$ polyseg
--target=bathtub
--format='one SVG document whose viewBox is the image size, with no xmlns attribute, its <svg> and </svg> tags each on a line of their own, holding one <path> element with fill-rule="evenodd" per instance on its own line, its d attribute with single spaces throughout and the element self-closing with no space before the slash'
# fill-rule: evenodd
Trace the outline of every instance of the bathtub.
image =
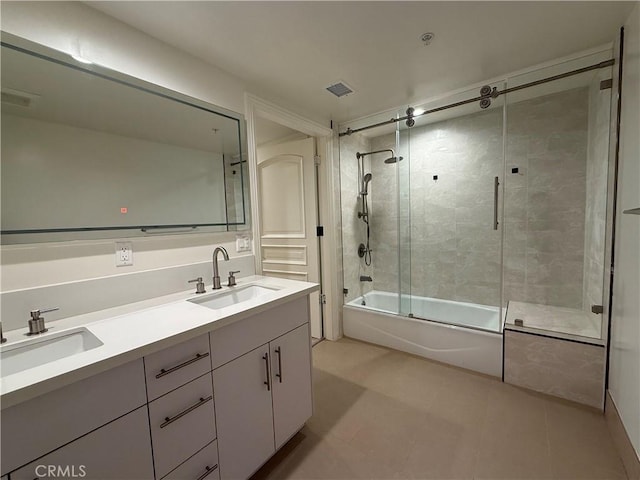
<svg viewBox="0 0 640 480">
<path fill-rule="evenodd" d="M 344 334 L 349 337 L 385 346 L 464 368 L 499 377 L 502 377 L 502 340 L 500 310 L 496 307 L 421 297 L 402 297 L 402 312 L 412 311 L 413 317 L 398 314 L 398 295 L 388 292 L 372 291 L 344 305 L 343 310 L 343 324 Z"/>
</svg>

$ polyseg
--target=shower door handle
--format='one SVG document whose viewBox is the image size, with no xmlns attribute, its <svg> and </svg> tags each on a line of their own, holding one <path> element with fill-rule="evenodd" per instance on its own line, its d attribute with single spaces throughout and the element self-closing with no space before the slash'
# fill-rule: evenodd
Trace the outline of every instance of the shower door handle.
<svg viewBox="0 0 640 480">
<path fill-rule="evenodd" d="M 500 183 L 499 182 L 499 178 L 497 175 L 494 179 L 494 211 L 493 230 L 498 230 L 498 207 L 499 187 Z"/>
</svg>

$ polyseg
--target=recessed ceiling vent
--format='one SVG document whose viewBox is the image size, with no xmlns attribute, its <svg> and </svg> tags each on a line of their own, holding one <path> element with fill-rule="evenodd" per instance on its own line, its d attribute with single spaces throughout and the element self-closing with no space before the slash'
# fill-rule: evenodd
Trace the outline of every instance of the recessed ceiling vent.
<svg viewBox="0 0 640 480">
<path fill-rule="evenodd" d="M 353 89 L 345 83 L 341 81 L 339 81 L 325 88 L 330 92 L 336 96 L 339 97 L 345 96 L 351 93 L 353 93 Z"/>
<path fill-rule="evenodd" d="M 1 103 L 9 104 L 21 107 L 27 108 L 31 107 L 33 103 L 38 97 L 38 95 L 36 95 L 7 88 L 3 88 L 1 92 Z"/>
</svg>

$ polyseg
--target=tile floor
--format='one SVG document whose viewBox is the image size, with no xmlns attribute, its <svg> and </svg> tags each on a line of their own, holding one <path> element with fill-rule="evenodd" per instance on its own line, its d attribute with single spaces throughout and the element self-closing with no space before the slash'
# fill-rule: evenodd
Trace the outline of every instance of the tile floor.
<svg viewBox="0 0 640 480">
<path fill-rule="evenodd" d="M 586 407 L 503 384 L 499 379 L 448 366 L 403 353 L 349 339 L 336 342 L 324 341 L 313 347 L 314 367 L 315 413 L 307 424 L 279 453 L 254 475 L 253 480 L 311 479 L 627 479 L 624 468 L 614 447 L 603 415 Z"/>
</svg>

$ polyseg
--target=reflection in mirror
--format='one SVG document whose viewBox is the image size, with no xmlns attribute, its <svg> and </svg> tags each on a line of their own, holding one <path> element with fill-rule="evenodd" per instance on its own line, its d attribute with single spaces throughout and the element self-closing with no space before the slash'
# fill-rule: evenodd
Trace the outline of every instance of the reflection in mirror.
<svg viewBox="0 0 640 480">
<path fill-rule="evenodd" d="M 147 235 L 152 233 L 205 232 L 247 228 L 248 196 L 244 141 L 244 121 L 242 116 L 97 66 L 80 64 L 63 54 L 34 46 L 33 50 L 22 48 L 25 42 L 3 35 L 1 62 L 2 108 L 2 208 L 1 226 L 3 243 L 13 243 Z"/>
</svg>

